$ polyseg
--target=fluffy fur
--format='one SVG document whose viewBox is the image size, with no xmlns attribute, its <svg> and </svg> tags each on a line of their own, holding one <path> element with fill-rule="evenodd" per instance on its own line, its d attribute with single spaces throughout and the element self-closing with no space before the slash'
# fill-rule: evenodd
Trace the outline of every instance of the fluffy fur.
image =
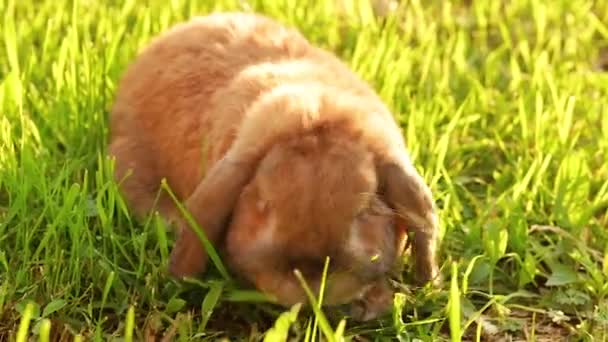
<svg viewBox="0 0 608 342">
<path fill-rule="evenodd" d="M 199 17 L 177 25 L 153 40 L 127 69 L 120 83 L 111 117 L 110 154 L 116 158 L 116 176 L 124 196 L 135 213 L 141 216 L 156 208 L 177 226 L 178 238 L 171 254 L 170 272 L 177 277 L 192 276 L 206 270 L 208 258 L 198 237 L 181 216 L 167 195 L 163 192 L 154 208 L 161 181 L 164 177 L 172 190 L 186 206 L 212 243 L 222 246 L 231 268 L 285 305 L 307 301 L 292 271 L 299 268 L 314 286 L 318 286 L 320 273 L 326 256 L 331 258 L 331 274 L 325 302 L 331 304 L 364 301 L 354 312 L 362 319 L 374 318 L 390 304 L 390 292 L 386 280 L 391 268 L 403 251 L 406 229 L 414 235 L 412 243 L 416 266 L 416 278 L 423 283 L 437 278 L 437 268 L 434 256 L 437 224 L 431 193 L 409 160 L 400 130 L 389 111 L 372 89 L 333 55 L 311 45 L 300 33 L 264 16 L 240 13 L 225 13 Z"/>
</svg>

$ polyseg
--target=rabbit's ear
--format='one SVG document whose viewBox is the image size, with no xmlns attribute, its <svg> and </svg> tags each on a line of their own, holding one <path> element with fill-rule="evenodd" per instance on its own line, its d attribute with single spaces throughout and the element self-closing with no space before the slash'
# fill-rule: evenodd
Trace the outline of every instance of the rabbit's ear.
<svg viewBox="0 0 608 342">
<path fill-rule="evenodd" d="M 223 159 L 219 161 L 209 170 L 185 204 L 186 209 L 191 213 L 194 219 L 203 231 L 211 244 L 215 247 L 222 236 L 234 207 L 244 187 L 248 183 L 256 169 L 257 161 L 254 157 L 237 156 L 229 152 Z M 193 276 L 206 270 L 208 257 L 202 242 L 193 228 L 182 219 L 178 232 L 179 236 L 170 255 L 169 272 L 174 276 L 179 278 Z"/>
<path fill-rule="evenodd" d="M 438 274 L 438 268 L 435 257 L 438 229 L 438 219 L 435 211 L 431 192 L 422 178 L 408 160 L 388 160 L 379 165 L 378 174 L 380 181 L 380 192 L 387 204 L 393 208 L 406 227 L 407 231 L 413 233 L 411 246 L 413 250 L 415 265 L 415 279 L 421 285 L 430 281 L 436 284 L 440 281 Z"/>
</svg>

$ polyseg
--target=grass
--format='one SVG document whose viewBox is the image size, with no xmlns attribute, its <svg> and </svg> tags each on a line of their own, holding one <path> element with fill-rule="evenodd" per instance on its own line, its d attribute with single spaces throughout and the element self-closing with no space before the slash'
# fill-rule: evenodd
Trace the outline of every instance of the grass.
<svg viewBox="0 0 608 342">
<path fill-rule="evenodd" d="M 608 79 L 606 62 L 608 54 L 608 1 L 563 1 L 515 0 L 506 2 L 432 1 L 407 0 L 387 17 L 375 16 L 365 1 L 338 11 L 329 0 L 306 3 L 289 0 L 154 1 L 0 0 L 0 161 L 0 341 L 24 341 L 29 334 L 34 340 L 142 340 L 165 336 L 170 340 L 213 340 L 224 337 L 276 341 L 292 336 L 299 340 L 388 339 L 434 341 L 486 340 L 508 335 L 523 340 L 607 341 L 608 335 Z M 405 279 L 399 283 L 403 290 L 395 296 L 393 314 L 362 326 L 330 310 L 282 309 L 266 302 L 263 297 L 213 271 L 204 279 L 178 284 L 166 274 L 167 258 L 173 239 L 157 216 L 143 222 L 132 221 L 111 177 L 112 163 L 105 155 L 108 111 L 120 72 L 153 35 L 193 15 L 226 9 L 256 10 L 300 28 L 314 43 L 336 52 L 379 92 L 401 123 L 413 159 L 436 194 L 441 218 L 440 259 L 445 280 L 444 288 L 413 290 Z"/>
</svg>

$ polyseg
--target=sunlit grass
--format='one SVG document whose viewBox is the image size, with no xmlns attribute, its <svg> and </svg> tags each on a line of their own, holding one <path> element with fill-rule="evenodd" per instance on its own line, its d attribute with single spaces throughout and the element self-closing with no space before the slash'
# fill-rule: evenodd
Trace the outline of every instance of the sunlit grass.
<svg viewBox="0 0 608 342">
<path fill-rule="evenodd" d="M 358 335 L 381 339 L 398 335 L 403 340 L 485 340 L 488 334 L 510 334 L 526 339 L 545 337 L 606 340 L 608 329 L 608 74 L 599 62 L 608 55 L 608 1 L 561 1 L 517 0 L 506 2 L 462 1 L 405 1 L 386 17 L 378 17 L 366 0 L 299 2 L 291 0 L 149 1 L 0 0 L 0 243 L 0 340 L 23 341 L 27 334 L 41 341 L 107 340 L 113 336 L 138 341 L 154 335 L 175 340 L 214 340 L 226 336 L 261 339 L 270 328 L 269 341 L 288 335 L 303 340 L 342 340 Z M 221 270 L 213 269 L 207 278 L 178 284 L 165 273 L 173 238 L 159 216 L 138 223 L 132 219 L 111 178 L 112 161 L 106 158 L 107 117 L 119 74 L 151 37 L 177 22 L 215 10 L 243 10 L 263 12 L 298 28 L 314 43 L 335 52 L 375 88 L 399 119 L 413 160 L 435 193 L 441 212 L 440 257 L 445 283 L 443 289 L 412 289 L 409 272 L 404 273 L 392 314 L 376 322 L 357 324 L 335 311 L 276 308 L 261 294 L 239 286 Z"/>
</svg>

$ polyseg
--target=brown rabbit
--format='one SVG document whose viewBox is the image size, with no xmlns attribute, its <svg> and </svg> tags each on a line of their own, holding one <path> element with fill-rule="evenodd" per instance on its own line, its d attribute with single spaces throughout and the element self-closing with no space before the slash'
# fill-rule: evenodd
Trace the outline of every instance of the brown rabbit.
<svg viewBox="0 0 608 342">
<path fill-rule="evenodd" d="M 300 33 L 264 16 L 240 13 L 224 13 L 199 17 L 177 25 L 151 42 L 128 68 L 120 83 L 111 117 L 110 154 L 116 158 L 116 176 L 126 200 L 137 215 L 141 216 L 153 209 L 163 177 L 215 246 L 222 246 L 232 269 L 286 306 L 307 299 L 292 271 L 299 268 L 316 291 L 326 255 L 330 257 L 330 280 L 324 300 L 326 304 L 363 303 L 358 310 L 360 319 L 371 319 L 389 306 L 392 293 L 387 284 L 388 273 L 403 251 L 406 229 L 414 235 L 412 241 L 416 278 L 421 284 L 437 278 L 437 265 L 434 257 L 438 224 L 431 192 L 410 162 L 399 127 L 389 111 L 372 89 L 335 56 L 311 45 Z M 171 254 L 169 270 L 176 277 L 193 276 L 206 270 L 208 257 L 197 235 L 179 214 L 169 197 L 162 193 L 155 208 L 176 223 L 178 237 Z"/>
</svg>

